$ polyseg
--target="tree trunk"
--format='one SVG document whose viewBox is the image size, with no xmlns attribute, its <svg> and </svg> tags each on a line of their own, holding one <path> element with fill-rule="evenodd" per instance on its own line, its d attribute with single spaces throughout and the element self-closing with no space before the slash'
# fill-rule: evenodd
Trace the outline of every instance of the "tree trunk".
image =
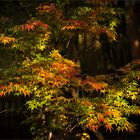
<svg viewBox="0 0 140 140">
<path fill-rule="evenodd" d="M 140 18 L 139 20 L 140 14 L 140 1 L 134 0 L 128 0 L 130 1 L 125 1 L 127 12 L 126 16 L 127 26 L 127 30 L 128 38 L 130 42 L 131 47 L 132 57 L 133 60 L 136 59 L 140 58 L 140 30 L 139 32 L 140 28 Z"/>
</svg>

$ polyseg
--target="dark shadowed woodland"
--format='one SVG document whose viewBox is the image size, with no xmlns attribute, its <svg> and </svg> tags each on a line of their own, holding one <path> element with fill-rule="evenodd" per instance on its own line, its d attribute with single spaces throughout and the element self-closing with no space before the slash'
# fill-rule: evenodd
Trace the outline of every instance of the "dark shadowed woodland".
<svg viewBox="0 0 140 140">
<path fill-rule="evenodd" d="M 0 139 L 35 140 L 140 140 L 140 17 L 140 0 L 0 0 Z"/>
</svg>

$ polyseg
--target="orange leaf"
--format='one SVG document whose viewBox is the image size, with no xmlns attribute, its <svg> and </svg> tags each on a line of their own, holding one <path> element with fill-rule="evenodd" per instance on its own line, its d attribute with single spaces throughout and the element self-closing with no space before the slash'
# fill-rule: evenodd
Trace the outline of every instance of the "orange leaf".
<svg viewBox="0 0 140 140">
<path fill-rule="evenodd" d="M 0 43 L 6 44 L 11 43 L 16 41 L 16 39 L 12 37 L 2 36 L 0 38 Z"/>
<path fill-rule="evenodd" d="M 105 127 L 107 131 L 108 129 L 111 133 L 112 129 L 112 125 L 110 124 L 106 124 Z"/>
<path fill-rule="evenodd" d="M 27 30 L 28 31 L 33 30 L 38 27 L 39 27 L 39 26 L 44 28 L 47 29 L 48 29 L 49 26 L 47 26 L 49 25 L 38 20 L 36 21 L 28 21 L 27 23 L 20 26 L 22 30 Z"/>
<path fill-rule="evenodd" d="M 6 95 L 6 92 L 2 91 L 0 91 L 0 96 L 2 97 Z"/>
<path fill-rule="evenodd" d="M 62 27 L 61 30 L 71 30 L 78 29 L 73 25 L 69 25 Z"/>
</svg>

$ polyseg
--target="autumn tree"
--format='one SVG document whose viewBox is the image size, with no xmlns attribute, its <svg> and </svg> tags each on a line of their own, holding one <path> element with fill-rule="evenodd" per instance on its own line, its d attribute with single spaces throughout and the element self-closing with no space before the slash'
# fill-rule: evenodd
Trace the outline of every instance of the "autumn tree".
<svg viewBox="0 0 140 140">
<path fill-rule="evenodd" d="M 32 17 L 26 22 L 20 25 L 15 25 L 14 27 L 6 29 L 5 33 L 1 34 L 0 39 L 0 43 L 7 54 L 10 54 L 10 65 L 1 69 L 0 90 L 0 96 L 6 96 L 10 94 L 17 96 L 23 95 L 31 98 L 26 102 L 27 112 L 27 118 L 26 122 L 30 124 L 31 132 L 36 140 L 42 140 L 51 139 L 54 137 L 61 139 L 80 127 L 84 133 L 87 129 L 92 131 L 100 137 L 99 133 L 102 127 L 109 131 L 115 130 L 119 132 L 124 131 L 133 132 L 135 129 L 135 125 L 129 121 L 128 116 L 132 114 L 140 114 L 140 110 L 138 105 L 139 99 L 139 63 L 131 67 L 129 71 L 122 71 L 122 76 L 116 74 L 117 80 L 111 75 L 93 77 L 89 75 L 83 75 L 84 71 L 85 57 L 85 52 L 95 51 L 100 56 L 101 45 L 99 41 L 104 36 L 111 43 L 117 40 L 116 28 L 118 21 L 118 13 L 115 8 L 110 6 L 113 1 L 109 0 L 104 0 L 82 1 L 83 5 L 81 7 L 77 1 L 77 5 L 71 9 L 70 6 L 74 4 L 74 1 L 69 0 L 65 1 L 62 0 L 52 1 L 51 0 L 36 7 L 36 16 Z M 71 51 L 71 48 L 75 49 L 76 57 L 73 54 L 68 56 L 69 51 Z M 91 40 L 94 46 L 84 44 Z M 70 7 L 70 13 L 66 8 Z M 72 43 L 78 41 L 76 45 Z M 73 58 L 71 60 L 67 58 Z"/>
</svg>

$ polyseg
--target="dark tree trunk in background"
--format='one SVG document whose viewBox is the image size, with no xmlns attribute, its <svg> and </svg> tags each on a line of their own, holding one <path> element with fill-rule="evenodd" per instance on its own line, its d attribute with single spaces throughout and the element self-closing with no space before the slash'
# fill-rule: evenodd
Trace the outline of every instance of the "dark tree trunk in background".
<svg viewBox="0 0 140 140">
<path fill-rule="evenodd" d="M 127 33 L 129 41 L 131 48 L 132 58 L 133 60 L 136 59 L 140 58 L 140 1 L 138 0 L 126 0 L 125 3 L 127 11 L 126 17 L 127 27 Z"/>
</svg>

